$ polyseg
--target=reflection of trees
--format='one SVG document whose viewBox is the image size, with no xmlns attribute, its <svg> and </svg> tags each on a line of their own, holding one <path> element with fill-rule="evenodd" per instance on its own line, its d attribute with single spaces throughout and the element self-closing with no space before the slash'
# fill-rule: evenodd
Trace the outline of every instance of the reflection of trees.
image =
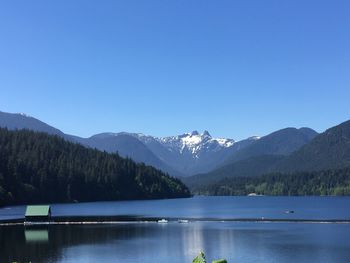
<svg viewBox="0 0 350 263">
<path fill-rule="evenodd" d="M 59 259 L 61 255 L 61 249 L 69 247 L 84 244 L 92 244 L 108 242 L 108 241 L 121 238 L 126 239 L 137 237 L 141 235 L 147 235 L 147 232 L 152 230 L 145 227 L 139 227 L 133 224 L 127 225 L 51 225 L 43 229 L 36 228 L 26 230 L 24 226 L 12 226 L 0 227 L 0 245 L 1 249 L 0 258 L 0 262 L 47 262 L 49 258 L 52 259 Z M 26 240 L 25 234 L 28 234 L 28 230 L 30 234 L 40 234 L 34 232 L 37 231 L 48 232 L 48 241 L 43 243 L 43 240 Z"/>
<path fill-rule="evenodd" d="M 127 262 L 190 262 L 201 250 L 205 251 L 207 259 L 222 257 L 228 259 L 229 262 L 239 262 L 246 261 L 244 257 L 248 257 L 253 262 L 259 262 L 264 258 L 269 258 L 272 254 L 277 258 L 285 258 L 290 251 L 283 249 L 287 245 L 302 249 L 303 253 L 314 255 L 318 250 L 317 246 L 306 251 L 299 247 L 297 241 L 305 238 L 305 233 L 295 235 L 294 229 L 300 225 L 271 224 L 237 223 L 221 223 L 191 222 L 187 224 L 168 223 L 170 224 L 144 223 L 85 225 L 51 225 L 46 228 L 33 229 L 43 232 L 34 232 L 34 237 L 39 238 L 36 242 L 33 238 L 26 239 L 24 226 L 0 226 L 0 262 L 36 262 L 43 263 L 60 261 L 65 256 L 71 259 L 82 255 L 86 257 L 101 257 L 99 253 L 103 253 L 102 258 L 109 262 L 123 262 L 122 259 L 127 259 Z M 45 234 L 47 230 L 48 242 L 39 235 Z M 313 225 L 314 230 L 320 230 L 321 225 Z M 308 224 L 307 229 L 311 228 Z"/>
</svg>

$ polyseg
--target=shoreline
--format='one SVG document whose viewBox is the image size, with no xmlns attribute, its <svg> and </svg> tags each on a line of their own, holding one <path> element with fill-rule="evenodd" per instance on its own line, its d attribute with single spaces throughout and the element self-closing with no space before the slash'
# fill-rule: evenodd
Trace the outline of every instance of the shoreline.
<svg viewBox="0 0 350 263">
<path fill-rule="evenodd" d="M 94 224 L 107 224 L 130 223 L 158 223 L 159 220 L 164 219 L 169 223 L 182 223 L 178 221 L 188 221 L 188 223 L 204 222 L 223 223 L 233 222 L 244 223 L 302 223 L 325 224 L 350 224 L 350 219 L 294 219 L 272 218 L 188 218 L 190 217 L 182 218 L 171 218 L 149 217 L 116 216 L 67 216 L 63 217 L 53 217 L 49 222 L 26 222 L 24 218 L 8 219 L 0 220 L 0 226 L 12 226 L 16 225 L 33 226 L 60 225 L 71 225 Z"/>
</svg>

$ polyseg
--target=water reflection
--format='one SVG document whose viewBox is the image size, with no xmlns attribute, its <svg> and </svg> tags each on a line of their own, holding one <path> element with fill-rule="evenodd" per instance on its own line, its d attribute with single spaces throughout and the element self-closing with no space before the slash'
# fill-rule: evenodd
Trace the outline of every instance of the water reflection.
<svg viewBox="0 0 350 263">
<path fill-rule="evenodd" d="M 192 255 L 204 250 L 204 245 L 202 231 L 202 226 L 199 224 L 195 224 L 189 228 L 187 224 L 181 233 L 182 241 L 182 250 L 185 252 L 186 256 L 192 256 Z"/>
<path fill-rule="evenodd" d="M 350 256 L 350 242 L 348 238 L 350 234 L 350 226 L 338 224 L 270 224 L 238 223 L 218 223 L 192 222 L 187 224 L 170 223 L 161 225 L 156 223 L 137 223 L 106 225 L 51 225 L 46 228 L 25 228 L 21 226 L 7 226 L 0 227 L 0 262 L 85 262 L 97 262 L 150 263 L 156 262 L 179 263 L 192 262 L 193 257 L 201 250 L 205 251 L 209 260 L 221 257 L 226 258 L 231 262 L 248 263 L 252 262 L 271 263 L 305 263 L 311 260 L 319 262 L 347 263 Z"/>
<path fill-rule="evenodd" d="M 49 230 L 48 226 L 43 226 L 45 227 L 25 227 L 24 231 L 26 243 L 37 242 L 49 242 Z"/>
</svg>

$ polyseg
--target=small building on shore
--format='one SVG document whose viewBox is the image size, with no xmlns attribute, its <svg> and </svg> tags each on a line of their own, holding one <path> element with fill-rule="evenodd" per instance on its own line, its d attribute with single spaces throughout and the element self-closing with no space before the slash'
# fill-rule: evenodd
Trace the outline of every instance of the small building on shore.
<svg viewBox="0 0 350 263">
<path fill-rule="evenodd" d="M 49 205 L 28 205 L 26 209 L 25 217 L 25 221 L 28 222 L 46 222 L 50 221 L 51 217 L 51 209 Z"/>
</svg>

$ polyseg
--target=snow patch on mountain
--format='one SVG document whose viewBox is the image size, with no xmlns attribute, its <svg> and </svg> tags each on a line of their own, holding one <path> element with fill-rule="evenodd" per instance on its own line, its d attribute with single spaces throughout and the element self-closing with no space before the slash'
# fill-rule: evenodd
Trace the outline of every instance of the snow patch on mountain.
<svg viewBox="0 0 350 263">
<path fill-rule="evenodd" d="M 246 139 L 248 140 L 258 140 L 262 137 L 258 136 L 252 136 L 248 138 Z"/>
<path fill-rule="evenodd" d="M 25 113 L 17 113 L 20 115 L 24 117 L 33 118 L 31 116 Z"/>
<path fill-rule="evenodd" d="M 201 135 L 198 131 L 193 131 L 193 132 L 180 135 L 177 136 L 161 137 L 162 138 L 152 137 L 164 146 L 171 151 L 176 151 L 182 154 L 186 152 L 190 152 L 193 156 L 193 157 L 198 158 L 201 152 L 207 150 L 214 151 L 218 151 L 223 148 L 231 147 L 235 142 L 233 139 L 217 138 L 212 138 L 208 131 L 204 131 Z M 145 137 L 141 137 L 139 138 L 145 140 Z"/>
</svg>

